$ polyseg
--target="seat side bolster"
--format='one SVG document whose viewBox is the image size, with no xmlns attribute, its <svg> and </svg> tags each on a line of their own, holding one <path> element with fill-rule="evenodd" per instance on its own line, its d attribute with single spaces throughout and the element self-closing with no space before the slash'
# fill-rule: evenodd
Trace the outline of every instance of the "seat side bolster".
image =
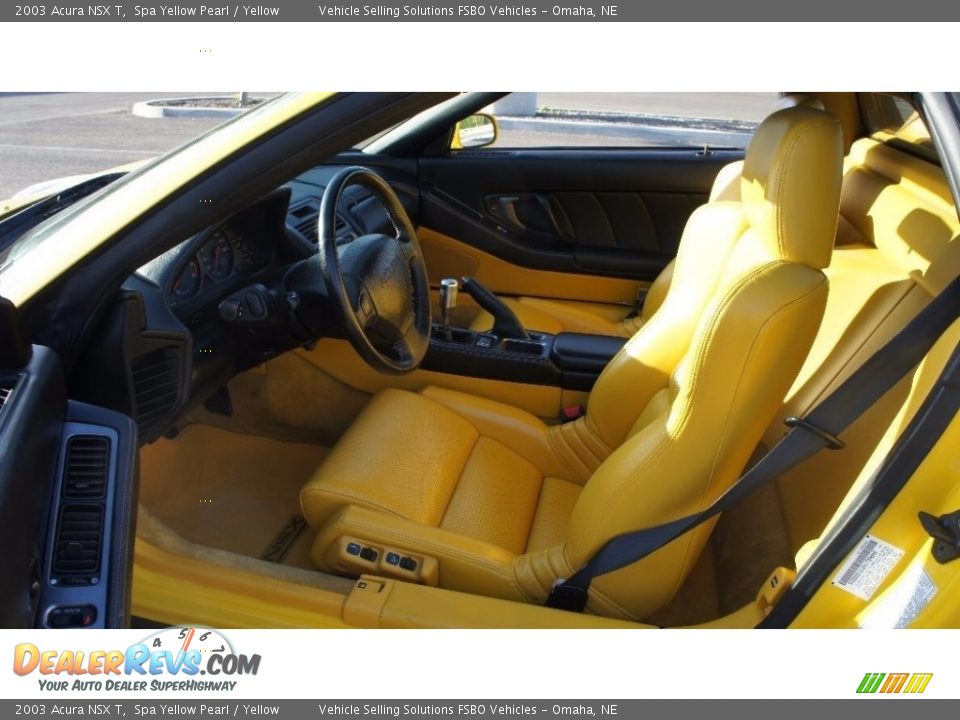
<svg viewBox="0 0 960 720">
<path fill-rule="evenodd" d="M 491 400 L 455 391 L 429 386 L 420 391 L 423 396 L 441 404 L 458 414 L 473 425 L 480 435 L 496 441 L 522 457 L 537 469 L 542 476 L 582 483 L 582 479 L 574 476 L 572 472 L 556 453 L 549 439 L 549 427 L 538 418 L 522 410 Z"/>
<path fill-rule="evenodd" d="M 376 545 L 387 546 L 434 558 L 439 564 L 440 584 L 444 587 L 454 587 L 461 591 L 512 600 L 529 602 L 530 598 L 518 584 L 514 575 L 515 555 L 499 547 L 440 529 L 423 525 L 367 508 L 356 506 L 347 506 L 339 511 L 320 527 L 311 551 L 313 563 L 320 569 L 336 572 L 350 572 L 349 568 L 337 567 L 331 548 L 336 548 L 340 538 L 346 536 L 357 538 Z"/>
</svg>

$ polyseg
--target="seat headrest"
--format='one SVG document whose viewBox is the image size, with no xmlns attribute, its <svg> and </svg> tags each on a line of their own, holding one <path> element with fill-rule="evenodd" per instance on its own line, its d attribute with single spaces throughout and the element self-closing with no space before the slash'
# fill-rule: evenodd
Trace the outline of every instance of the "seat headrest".
<svg viewBox="0 0 960 720">
<path fill-rule="evenodd" d="M 780 110 L 767 117 L 758 128 L 746 152 L 741 182 L 741 200 L 745 216 L 751 228 L 775 257 L 822 269 L 829 264 L 837 225 L 842 177 L 842 142 L 840 125 L 834 117 L 822 110 L 801 105 Z"/>
<path fill-rule="evenodd" d="M 843 150 L 845 157 L 849 152 L 853 143 L 865 134 L 857 97 L 856 93 L 848 92 L 808 92 L 804 93 L 785 93 L 781 98 L 796 97 L 814 99 L 820 103 L 824 109 L 835 117 L 840 123 L 843 135 Z"/>
</svg>

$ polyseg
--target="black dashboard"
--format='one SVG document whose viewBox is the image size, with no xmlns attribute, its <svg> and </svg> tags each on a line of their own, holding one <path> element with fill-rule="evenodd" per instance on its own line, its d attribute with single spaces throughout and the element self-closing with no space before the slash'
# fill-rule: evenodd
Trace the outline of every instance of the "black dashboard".
<svg viewBox="0 0 960 720">
<path fill-rule="evenodd" d="M 317 255 L 319 207 L 326 186 L 343 165 L 326 165 L 310 170 L 238 213 L 190 237 L 141 267 L 123 284 L 115 309 L 99 329 L 75 376 L 74 391 L 78 399 L 125 413 L 137 420 L 140 442 L 151 442 L 175 427 L 178 418 L 219 391 L 231 376 L 314 340 L 286 307 L 285 277 L 292 266 Z M 361 187 L 347 188 L 338 205 L 335 228 L 338 246 L 367 233 L 388 232 L 390 222 L 380 203 Z M 416 185 L 401 178 L 389 180 L 412 217 L 419 206 Z M 328 332 L 338 332 L 333 317 Z"/>
</svg>

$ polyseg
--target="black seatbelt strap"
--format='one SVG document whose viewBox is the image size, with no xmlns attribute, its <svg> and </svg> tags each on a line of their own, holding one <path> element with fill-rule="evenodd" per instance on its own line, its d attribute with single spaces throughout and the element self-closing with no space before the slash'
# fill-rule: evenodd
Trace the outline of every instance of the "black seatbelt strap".
<svg viewBox="0 0 960 720">
<path fill-rule="evenodd" d="M 580 569 L 568 579 L 556 581 L 545 604 L 549 607 L 579 612 L 586 606 L 591 580 L 641 560 L 724 510 L 825 448 L 840 449 L 844 446 L 838 435 L 864 413 L 923 359 L 938 339 L 960 314 L 960 276 L 954 280 L 896 335 L 873 355 L 832 393 L 804 418 L 787 418 L 786 424 L 791 428 L 780 442 L 711 505 L 700 512 L 653 527 L 621 534 L 611 539 Z"/>
</svg>

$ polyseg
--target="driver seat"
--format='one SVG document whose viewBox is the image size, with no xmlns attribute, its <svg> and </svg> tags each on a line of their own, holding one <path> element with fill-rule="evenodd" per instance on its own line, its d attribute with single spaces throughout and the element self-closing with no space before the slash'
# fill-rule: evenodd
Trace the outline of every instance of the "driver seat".
<svg viewBox="0 0 960 720">
<path fill-rule="evenodd" d="M 738 478 L 803 362 L 821 322 L 828 286 L 821 269 L 829 264 L 838 215 L 842 156 L 840 126 L 831 115 L 811 107 L 794 107 L 775 112 L 760 125 L 748 149 L 741 182 L 741 202 L 712 202 L 692 213 L 681 242 L 673 281 L 662 306 L 606 367 L 590 395 L 584 418 L 554 426 L 512 406 L 431 386 L 418 393 L 390 389 L 375 395 L 301 491 L 302 514 L 317 532 L 311 559 L 319 569 L 352 575 L 373 574 L 518 601 L 543 603 L 556 579 L 568 577 L 612 536 L 687 515 L 709 504 Z M 669 602 L 695 563 L 713 527 L 708 522 L 641 561 L 594 581 L 587 610 L 607 616 L 643 619 Z"/>
</svg>

